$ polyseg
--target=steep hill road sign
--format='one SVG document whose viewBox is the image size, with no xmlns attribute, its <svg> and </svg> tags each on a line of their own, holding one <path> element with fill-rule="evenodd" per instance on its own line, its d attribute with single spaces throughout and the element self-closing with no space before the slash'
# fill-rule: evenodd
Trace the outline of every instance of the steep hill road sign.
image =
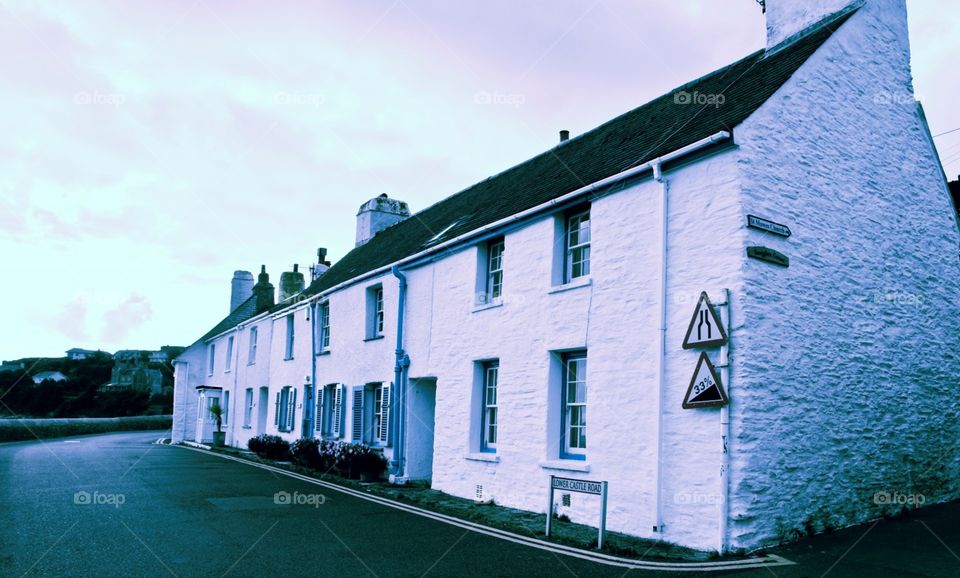
<svg viewBox="0 0 960 578">
<path fill-rule="evenodd" d="M 720 346 L 727 342 L 727 336 L 720 319 L 712 305 L 706 292 L 702 291 L 683 342 L 683 348 L 687 349 Z"/>
<path fill-rule="evenodd" d="M 718 407 L 728 404 L 727 395 L 713 365 L 705 352 L 702 352 L 697 364 L 694 374 L 683 401 L 682 408 L 691 409 L 705 407 Z"/>
</svg>

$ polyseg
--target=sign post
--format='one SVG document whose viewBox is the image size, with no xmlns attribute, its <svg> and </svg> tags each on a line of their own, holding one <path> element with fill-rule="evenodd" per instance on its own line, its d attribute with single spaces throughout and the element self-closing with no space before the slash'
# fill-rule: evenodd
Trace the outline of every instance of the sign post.
<svg viewBox="0 0 960 578">
<path fill-rule="evenodd" d="M 601 503 L 600 521 L 598 533 L 598 549 L 602 550 L 605 531 L 607 505 L 608 481 L 601 482 L 559 477 L 551 474 L 549 493 L 546 526 L 546 536 L 550 536 L 552 527 L 552 521 L 554 510 L 554 491 L 558 490 L 582 493 L 601 496 Z"/>
</svg>

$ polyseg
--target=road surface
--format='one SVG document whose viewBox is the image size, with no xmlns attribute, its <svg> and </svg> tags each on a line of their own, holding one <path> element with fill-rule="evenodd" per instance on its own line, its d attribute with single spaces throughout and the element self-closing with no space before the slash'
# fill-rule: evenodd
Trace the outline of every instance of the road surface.
<svg viewBox="0 0 960 578">
<path fill-rule="evenodd" d="M 510 542 L 333 491 L 264 470 L 181 448 L 152 444 L 162 432 L 130 432 L 64 439 L 0 444 L 0 573 L 4 576 L 470 576 L 679 576 L 676 572 L 631 571 Z M 868 576 L 960 576 L 960 560 L 950 554 L 960 551 L 960 530 L 952 520 L 960 506 L 924 521 L 912 519 L 883 524 L 864 533 L 867 528 L 803 542 L 778 553 L 800 564 L 742 572 L 710 573 L 727 576 Z"/>
</svg>

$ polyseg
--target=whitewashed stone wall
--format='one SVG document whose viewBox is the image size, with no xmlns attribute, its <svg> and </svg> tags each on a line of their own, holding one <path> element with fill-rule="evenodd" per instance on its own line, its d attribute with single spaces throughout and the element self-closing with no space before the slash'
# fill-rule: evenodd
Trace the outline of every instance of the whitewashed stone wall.
<svg viewBox="0 0 960 578">
<path fill-rule="evenodd" d="M 733 532 L 737 546 L 752 547 L 791 536 L 809 526 L 818 531 L 874 518 L 894 508 L 874 503 L 875 492 L 925 495 L 927 503 L 960 497 L 956 390 L 960 367 L 960 332 L 953 321 L 959 317 L 960 269 L 957 256 L 959 237 L 945 182 L 913 103 L 905 10 L 902 0 L 871 0 L 841 28 L 771 100 L 737 130 L 745 211 L 789 224 L 795 234 L 786 241 L 750 230 L 746 242 L 771 247 L 791 257 L 789 270 L 744 259 L 744 288 L 735 301 L 734 468 Z"/>
</svg>

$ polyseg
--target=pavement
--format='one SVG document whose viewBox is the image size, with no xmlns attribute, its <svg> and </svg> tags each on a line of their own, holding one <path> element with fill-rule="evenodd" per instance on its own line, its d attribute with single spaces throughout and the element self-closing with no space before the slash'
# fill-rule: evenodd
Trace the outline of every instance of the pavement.
<svg viewBox="0 0 960 578">
<path fill-rule="evenodd" d="M 650 570 L 631 568 L 499 536 L 315 484 L 279 472 L 185 448 L 153 444 L 163 432 L 128 432 L 63 439 L 0 444 L 0 575 L 5 576 L 495 576 L 666 576 L 693 575 L 666 567 Z M 711 571 L 713 576 L 778 576 L 794 578 L 810 576 L 960 576 L 960 503 L 930 507 L 903 518 L 879 522 L 801 541 L 773 552 L 795 564 L 742 570 Z"/>
</svg>

